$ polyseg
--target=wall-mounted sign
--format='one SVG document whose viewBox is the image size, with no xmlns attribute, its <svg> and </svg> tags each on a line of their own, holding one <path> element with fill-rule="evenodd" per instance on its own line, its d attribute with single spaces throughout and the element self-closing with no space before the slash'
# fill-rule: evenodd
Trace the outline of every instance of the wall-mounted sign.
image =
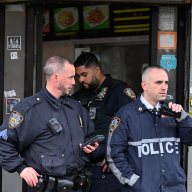
<svg viewBox="0 0 192 192">
<path fill-rule="evenodd" d="M 15 90 L 11 90 L 9 91 L 4 91 L 4 97 L 6 98 L 11 97 L 15 97 L 16 95 L 16 91 Z"/>
<path fill-rule="evenodd" d="M 17 60 L 18 59 L 18 55 L 17 52 L 10 52 L 10 56 L 11 60 Z"/>
<path fill-rule="evenodd" d="M 89 38 L 95 38 L 120 36 L 133 35 L 144 35 L 149 34 L 150 13 L 151 9 L 148 7 L 138 7 L 136 8 L 127 3 L 118 4 L 108 3 L 102 3 L 98 4 L 92 3 L 86 4 L 88 3 L 76 4 L 74 3 L 69 6 L 63 5 L 53 7 L 45 8 L 43 13 L 44 17 L 43 34 L 44 40 L 54 40 L 71 39 L 78 38 L 76 39 Z"/>
<path fill-rule="evenodd" d="M 160 7 L 159 10 L 159 25 L 158 27 L 160 31 L 174 31 L 174 30 L 175 24 L 174 26 L 175 20 L 175 8 L 171 7 Z"/>
<path fill-rule="evenodd" d="M 46 33 L 50 32 L 50 18 L 49 9 L 44 9 L 43 12 L 43 32 Z"/>
<path fill-rule="evenodd" d="M 176 69 L 176 59 L 175 55 L 162 55 L 161 58 L 160 62 L 160 66 L 168 71 L 170 71 L 172 69 Z"/>
<path fill-rule="evenodd" d="M 130 7 L 123 6 L 125 7 L 119 7 L 119 9 L 116 5 L 113 9 L 112 14 L 113 14 L 114 32 L 117 33 L 130 33 L 128 34 L 135 33 L 144 33 L 149 32 L 150 14 L 150 8 L 139 7 L 135 8 L 128 6 Z"/>
<path fill-rule="evenodd" d="M 6 114 L 10 114 L 13 110 L 16 104 L 20 102 L 20 98 L 6 98 Z"/>
<path fill-rule="evenodd" d="M 177 32 L 158 32 L 158 49 L 176 49 L 177 45 Z"/>
<path fill-rule="evenodd" d="M 108 29 L 110 27 L 109 16 L 109 6 L 107 5 L 95 5 L 93 6 L 84 6 L 83 9 L 83 18 L 84 30 L 101 29 Z"/>
<path fill-rule="evenodd" d="M 7 36 L 7 50 L 21 50 L 21 36 Z"/>
<path fill-rule="evenodd" d="M 54 29 L 55 33 L 71 31 L 78 31 L 79 29 L 79 17 L 78 8 L 74 7 L 70 7 L 68 8 L 60 8 L 54 9 Z"/>
</svg>

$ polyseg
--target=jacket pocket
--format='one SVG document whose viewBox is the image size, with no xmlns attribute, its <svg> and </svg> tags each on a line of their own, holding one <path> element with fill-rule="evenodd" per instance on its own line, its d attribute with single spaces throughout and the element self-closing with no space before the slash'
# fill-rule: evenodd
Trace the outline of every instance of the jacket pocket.
<svg viewBox="0 0 192 192">
<path fill-rule="evenodd" d="M 59 154 L 41 154 L 41 170 L 43 174 L 46 174 L 52 176 L 60 177 L 66 174 L 66 167 L 65 158 L 63 153 Z"/>
</svg>

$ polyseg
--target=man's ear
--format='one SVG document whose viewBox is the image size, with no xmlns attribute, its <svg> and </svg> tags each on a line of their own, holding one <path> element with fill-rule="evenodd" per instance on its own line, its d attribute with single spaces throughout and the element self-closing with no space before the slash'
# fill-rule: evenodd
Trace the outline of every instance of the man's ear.
<svg viewBox="0 0 192 192">
<path fill-rule="evenodd" d="M 146 88 L 146 82 L 144 81 L 142 81 L 141 84 L 142 89 L 145 90 Z"/>
<path fill-rule="evenodd" d="M 95 69 L 95 73 L 98 74 L 99 74 L 101 70 L 100 67 L 96 66 Z"/>
<path fill-rule="evenodd" d="M 58 79 L 58 75 L 57 74 L 53 74 L 52 77 L 53 81 L 57 81 Z"/>
</svg>

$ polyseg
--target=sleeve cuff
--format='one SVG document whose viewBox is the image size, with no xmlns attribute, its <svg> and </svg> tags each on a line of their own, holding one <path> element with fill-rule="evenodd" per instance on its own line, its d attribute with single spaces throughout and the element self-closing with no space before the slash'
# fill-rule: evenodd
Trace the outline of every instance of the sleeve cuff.
<svg viewBox="0 0 192 192">
<path fill-rule="evenodd" d="M 22 165 L 17 168 L 17 172 L 20 174 L 26 167 L 23 163 Z"/>
<path fill-rule="evenodd" d="M 133 174 L 129 180 L 126 180 L 128 181 L 124 183 L 126 183 L 130 186 L 132 187 L 138 180 L 138 179 L 141 177 L 135 174 Z"/>
<path fill-rule="evenodd" d="M 186 118 L 188 115 L 183 109 L 181 112 L 181 117 L 180 118 L 176 118 L 177 121 L 179 122 Z"/>
</svg>

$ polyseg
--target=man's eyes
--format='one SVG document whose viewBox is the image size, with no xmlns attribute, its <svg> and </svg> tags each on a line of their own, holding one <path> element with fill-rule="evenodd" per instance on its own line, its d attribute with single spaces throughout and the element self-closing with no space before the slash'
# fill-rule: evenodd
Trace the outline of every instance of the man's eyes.
<svg viewBox="0 0 192 192">
<path fill-rule="evenodd" d="M 87 77 L 87 73 L 84 73 L 79 76 Z"/>
<path fill-rule="evenodd" d="M 163 82 L 165 81 L 157 81 L 156 84 L 162 84 L 163 83 L 168 84 L 168 81 Z"/>
<path fill-rule="evenodd" d="M 76 78 L 85 77 L 87 77 L 88 74 L 86 73 L 84 73 L 79 75 L 77 74 L 76 73 Z"/>
</svg>

